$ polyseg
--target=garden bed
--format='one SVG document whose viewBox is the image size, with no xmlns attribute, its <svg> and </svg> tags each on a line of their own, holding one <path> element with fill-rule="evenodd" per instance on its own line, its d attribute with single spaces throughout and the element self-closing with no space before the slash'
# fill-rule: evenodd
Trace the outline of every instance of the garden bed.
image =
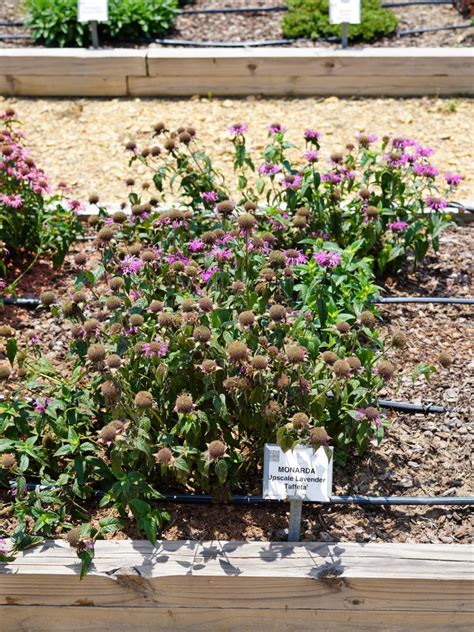
<svg viewBox="0 0 474 632">
<path fill-rule="evenodd" d="M 282 632 L 297 628 L 303 632 L 403 631 L 446 632 L 468 630 L 472 621 L 472 564 L 467 546 L 414 545 L 300 544 L 225 542 L 213 540 L 200 542 L 157 542 L 157 546 L 135 541 L 98 543 L 93 571 L 80 583 L 73 551 L 62 541 L 49 542 L 37 549 L 20 554 L 15 562 L 0 568 L 0 615 L 4 632 L 14 632 L 21 627 L 33 632 L 82 631 L 92 632 L 111 628 L 123 631 L 173 630 L 260 631 Z"/>
</svg>

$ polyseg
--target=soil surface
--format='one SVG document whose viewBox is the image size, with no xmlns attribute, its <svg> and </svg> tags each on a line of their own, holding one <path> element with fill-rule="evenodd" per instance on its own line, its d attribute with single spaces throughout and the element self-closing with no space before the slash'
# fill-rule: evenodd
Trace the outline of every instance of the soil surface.
<svg viewBox="0 0 474 632">
<path fill-rule="evenodd" d="M 379 448 L 373 447 L 363 456 L 352 455 L 345 466 L 336 466 L 334 474 L 334 495 L 352 494 L 428 496 L 432 495 L 465 496 L 473 494 L 470 454 L 474 430 L 473 398 L 474 388 L 474 310 L 472 306 L 420 305 L 387 305 L 380 308 L 382 333 L 387 336 L 399 328 L 410 336 L 407 349 L 393 353 L 392 359 L 398 370 L 397 377 L 382 396 L 399 401 L 442 405 L 454 410 L 443 414 L 414 415 L 391 413 L 386 437 Z M 472 539 L 471 513 L 467 507 L 362 507 L 339 505 L 313 507 L 304 505 L 302 539 L 323 541 L 467 543 Z M 172 520 L 160 536 L 169 539 L 285 539 L 289 505 L 283 504 L 274 506 L 228 506 L 170 505 Z M 474 297 L 474 225 L 470 227 L 452 227 L 442 235 L 440 255 L 431 254 L 416 272 L 407 270 L 403 276 L 387 280 L 387 290 L 393 295 L 459 296 Z M 39 336 L 44 354 L 56 364 L 64 364 L 69 326 L 63 325 L 48 313 L 6 306 L 0 314 L 0 324 L 7 323 L 16 328 L 21 342 L 25 344 L 31 335 Z M 92 242 L 82 242 L 68 255 L 63 271 L 52 271 L 45 261 L 22 280 L 18 292 L 22 296 L 38 294 L 43 289 L 53 288 L 59 294 L 65 296 L 73 285 L 75 270 L 72 262 L 74 251 L 83 250 L 92 255 Z M 422 376 L 416 377 L 416 366 L 425 362 L 437 368 L 428 381 Z M 440 351 L 448 352 L 453 364 L 445 370 L 436 360 Z M 261 479 L 251 482 L 245 494 L 261 494 Z M 139 537 L 131 525 L 120 537 Z M 105 511 L 93 508 L 91 514 L 102 517 Z"/>
<path fill-rule="evenodd" d="M 283 12 L 257 12 L 241 14 L 231 14 L 179 15 L 174 29 L 165 36 L 169 39 L 203 41 L 210 42 L 234 42 L 268 40 L 281 40 L 283 36 L 280 26 Z M 457 10 L 448 4 L 445 5 L 418 5 L 390 9 L 399 17 L 399 32 L 423 28 L 462 25 L 469 25 L 469 21 L 461 16 Z M 396 36 L 384 38 L 370 44 L 358 43 L 353 44 L 356 48 L 365 46 L 402 47 L 414 46 L 423 47 L 449 47 L 472 46 L 474 42 L 474 29 L 465 29 L 447 30 L 400 37 Z M 252 7 L 282 6 L 286 3 L 282 0 L 197 0 L 185 5 L 183 9 L 194 9 Z M 21 22 L 23 18 L 20 0 L 3 0 L 0 9 L 0 21 L 16 21 Z M 298 42 L 286 44 L 290 46 L 313 46 L 333 48 L 340 48 L 340 42 L 314 41 L 303 40 Z M 32 46 L 30 39 L 0 40 L 0 47 L 17 47 Z M 0 27 L 0 34 L 25 34 L 29 31 L 22 27 Z M 146 45 L 137 43 L 118 43 L 122 45 L 135 47 Z M 156 43 L 151 46 L 161 46 Z"/>
<path fill-rule="evenodd" d="M 358 98 L 341 99 L 334 96 L 326 98 L 264 98 L 222 99 L 194 97 L 183 99 L 50 99 L 0 98 L 0 111 L 9 106 L 14 107 L 24 124 L 27 145 L 40 166 L 50 175 L 53 185 L 65 180 L 75 197 L 85 202 L 91 192 L 97 192 L 103 201 L 116 202 L 124 200 L 128 191 L 123 181 L 128 174 L 128 155 L 124 148 L 126 141 L 134 140 L 142 147 L 150 145 L 151 126 L 162 119 L 171 128 L 189 124 L 197 129 L 199 140 L 220 170 L 232 181 L 233 147 L 229 140 L 228 126 L 237 121 L 249 123 L 248 146 L 254 155 L 260 154 L 268 138 L 267 126 L 274 121 L 283 122 L 288 129 L 288 139 L 301 149 L 304 129 L 310 128 L 323 132 L 321 165 L 326 165 L 330 153 L 344 148 L 345 144 L 353 141 L 355 132 L 364 130 L 383 135 L 412 137 L 436 150 L 431 162 L 442 172 L 460 172 L 465 178 L 455 195 L 458 200 L 474 200 L 474 164 L 472 157 L 474 134 L 472 123 L 474 113 L 473 100 L 428 98 L 396 99 Z M 151 179 L 141 164 L 135 173 L 138 182 Z M 300 156 L 300 151 L 295 151 L 294 157 Z"/>
</svg>

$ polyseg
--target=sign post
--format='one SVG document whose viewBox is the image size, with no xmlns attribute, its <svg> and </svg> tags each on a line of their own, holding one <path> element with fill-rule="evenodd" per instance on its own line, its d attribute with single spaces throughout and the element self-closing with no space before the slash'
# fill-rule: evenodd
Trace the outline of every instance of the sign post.
<svg viewBox="0 0 474 632">
<path fill-rule="evenodd" d="M 348 39 L 348 34 L 349 24 L 360 24 L 361 20 L 361 0 L 330 0 L 330 7 L 329 20 L 331 24 L 341 24 L 342 26 L 341 44 L 343 49 L 347 49 Z"/>
<path fill-rule="evenodd" d="M 108 19 L 108 0 L 78 0 L 78 21 L 84 23 L 88 22 L 91 33 L 92 43 L 94 49 L 99 49 L 98 26 L 98 22 L 106 22 Z"/>
<path fill-rule="evenodd" d="M 285 452 L 276 444 L 266 444 L 264 450 L 264 464 L 263 497 L 269 499 L 290 500 L 290 514 L 288 534 L 288 541 L 299 541 L 300 537 L 302 509 L 303 501 L 309 501 L 330 502 L 332 487 L 332 469 L 333 463 L 332 454 L 332 448 L 322 447 L 316 450 L 307 446 L 297 446 L 292 450 Z"/>
</svg>

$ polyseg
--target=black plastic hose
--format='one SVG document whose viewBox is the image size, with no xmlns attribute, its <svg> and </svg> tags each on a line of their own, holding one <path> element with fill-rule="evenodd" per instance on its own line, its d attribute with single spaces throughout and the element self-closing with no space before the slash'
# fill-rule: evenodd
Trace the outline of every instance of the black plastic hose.
<svg viewBox="0 0 474 632">
<path fill-rule="evenodd" d="M 238 41 L 234 42 L 212 41 L 205 41 L 166 39 L 161 39 L 153 40 L 157 43 L 166 46 L 178 46 L 201 47 L 224 48 L 242 48 L 253 47 L 276 46 L 294 43 L 302 40 L 295 38 L 293 39 L 261 40 L 249 41 L 244 42 Z"/>
<path fill-rule="evenodd" d="M 454 409 L 431 404 L 421 405 L 404 402 L 398 402 L 390 400 L 379 400 L 378 403 L 381 408 L 396 410 L 403 412 L 430 414 L 432 413 L 441 414 L 452 411 Z"/>
<path fill-rule="evenodd" d="M 462 24 L 458 25 L 454 25 L 435 27 L 422 28 L 397 32 L 396 36 L 400 37 L 421 34 L 431 32 L 437 32 L 445 30 L 450 30 L 465 29 L 472 28 L 474 25 L 470 24 Z"/>
<path fill-rule="evenodd" d="M 185 9 L 177 11 L 179 15 L 218 14 L 228 14 L 233 13 L 238 14 L 264 12 L 284 12 L 288 11 L 288 6 L 277 5 L 279 6 L 260 7 L 220 8 L 196 9 Z"/>
<path fill-rule="evenodd" d="M 369 299 L 369 302 L 375 304 L 457 304 L 474 305 L 474 299 L 467 298 L 447 297 L 378 297 L 380 298 Z"/>
</svg>

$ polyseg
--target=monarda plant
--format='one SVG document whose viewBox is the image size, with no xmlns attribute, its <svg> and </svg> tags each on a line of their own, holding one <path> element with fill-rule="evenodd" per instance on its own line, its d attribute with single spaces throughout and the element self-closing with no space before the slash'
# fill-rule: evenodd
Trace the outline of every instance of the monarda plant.
<svg viewBox="0 0 474 632">
<path fill-rule="evenodd" d="M 37 165 L 25 146 L 23 133 L 17 130 L 18 121 L 14 110 L 10 108 L 0 115 L 0 122 L 4 125 L 0 130 L 0 275 L 6 277 L 11 263 L 15 263 L 22 268 L 21 277 L 29 270 L 40 257 L 50 258 L 54 266 L 58 267 L 62 264 L 70 246 L 81 230 L 76 213 L 79 203 L 75 201 L 67 201 L 63 187 L 53 194 L 46 174 Z M 20 277 L 12 280 L 0 280 L 2 290 L 8 285 L 8 290 L 13 290 Z"/>
</svg>

